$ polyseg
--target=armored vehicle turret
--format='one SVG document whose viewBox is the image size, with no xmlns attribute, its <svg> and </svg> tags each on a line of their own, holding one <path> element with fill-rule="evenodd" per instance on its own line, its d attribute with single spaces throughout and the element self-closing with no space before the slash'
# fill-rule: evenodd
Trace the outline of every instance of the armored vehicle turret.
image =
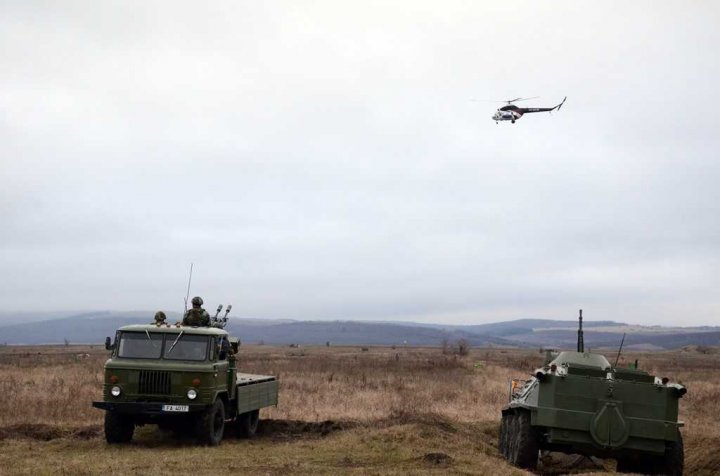
<svg viewBox="0 0 720 476">
<path fill-rule="evenodd" d="M 577 351 L 564 351 L 549 359 L 526 380 L 512 380 L 509 404 L 503 408 L 498 449 L 509 462 L 519 467 L 532 470 L 537 467 L 539 451 L 544 450 L 617 459 L 617 471 L 650 474 L 682 475 L 684 461 L 682 437 L 679 428 L 684 425 L 678 421 L 678 401 L 686 392 L 685 386 L 656 377 L 636 368 L 620 368 L 612 364 L 602 355 L 585 351 L 582 326 L 581 310 Z"/>
</svg>

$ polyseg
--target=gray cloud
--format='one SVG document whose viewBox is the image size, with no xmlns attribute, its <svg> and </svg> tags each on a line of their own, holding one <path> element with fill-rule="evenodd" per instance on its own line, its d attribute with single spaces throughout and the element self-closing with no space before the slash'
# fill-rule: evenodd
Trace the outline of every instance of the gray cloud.
<svg viewBox="0 0 720 476">
<path fill-rule="evenodd" d="M 509 317 L 572 317 L 579 306 L 598 318 L 647 323 L 699 324 L 716 322 L 720 232 L 717 89 L 720 59 L 711 47 L 720 41 L 716 3 L 566 3 L 547 8 L 532 2 L 397 2 L 218 2 L 209 7 L 179 2 L 4 2 L 0 7 L 0 156 L 3 184 L 0 190 L 0 272 L 5 277 L 0 296 L 8 309 L 172 309 L 181 305 L 189 262 L 195 262 L 194 290 L 210 303 L 233 301 L 241 316 L 259 317 L 405 319 L 479 323 Z M 555 104 L 567 94 L 568 102 L 560 113 L 526 117 L 514 125 L 492 123 L 493 104 L 469 100 L 538 95 L 533 104 Z"/>
</svg>

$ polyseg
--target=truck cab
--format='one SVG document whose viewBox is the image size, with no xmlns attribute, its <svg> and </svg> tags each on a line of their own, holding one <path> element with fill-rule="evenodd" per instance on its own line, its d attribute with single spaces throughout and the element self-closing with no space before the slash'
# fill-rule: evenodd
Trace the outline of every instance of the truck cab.
<svg viewBox="0 0 720 476">
<path fill-rule="evenodd" d="M 221 442 L 226 422 L 233 422 L 239 434 L 248 438 L 256 432 L 260 408 L 277 405 L 278 383 L 275 376 L 239 374 L 236 368 L 236 355 L 240 343 L 221 328 L 172 325 L 129 325 L 118 329 L 113 342 L 109 337 L 105 346 L 112 352 L 104 367 L 103 401 L 92 402 L 94 407 L 105 410 L 105 435 L 108 443 L 123 443 L 131 440 L 136 425 L 155 424 L 178 433 L 193 431 L 202 443 L 216 445 Z"/>
</svg>

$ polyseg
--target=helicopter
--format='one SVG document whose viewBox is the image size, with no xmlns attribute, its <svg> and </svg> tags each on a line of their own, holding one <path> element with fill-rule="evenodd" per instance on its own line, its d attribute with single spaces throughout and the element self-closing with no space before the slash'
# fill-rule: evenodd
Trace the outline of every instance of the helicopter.
<svg viewBox="0 0 720 476">
<path fill-rule="evenodd" d="M 504 101 L 499 102 L 506 102 L 505 106 L 498 108 L 492 118 L 497 123 L 500 121 L 510 121 L 514 124 L 516 120 L 520 119 L 525 113 L 546 112 L 550 112 L 561 108 L 567 98 L 566 96 L 561 103 L 553 107 L 547 108 L 522 108 L 512 104 L 515 102 L 534 99 L 538 97 L 533 97 L 531 98 L 516 98 L 512 100 Z"/>
</svg>

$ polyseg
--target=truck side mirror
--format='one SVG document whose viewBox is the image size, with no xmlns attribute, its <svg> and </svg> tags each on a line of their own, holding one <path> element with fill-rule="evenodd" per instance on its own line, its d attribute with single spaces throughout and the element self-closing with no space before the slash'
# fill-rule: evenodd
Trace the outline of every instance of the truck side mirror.
<svg viewBox="0 0 720 476">
<path fill-rule="evenodd" d="M 106 350 L 114 350 L 114 346 L 111 342 L 111 338 L 108 336 L 105 341 L 105 346 Z"/>
</svg>

